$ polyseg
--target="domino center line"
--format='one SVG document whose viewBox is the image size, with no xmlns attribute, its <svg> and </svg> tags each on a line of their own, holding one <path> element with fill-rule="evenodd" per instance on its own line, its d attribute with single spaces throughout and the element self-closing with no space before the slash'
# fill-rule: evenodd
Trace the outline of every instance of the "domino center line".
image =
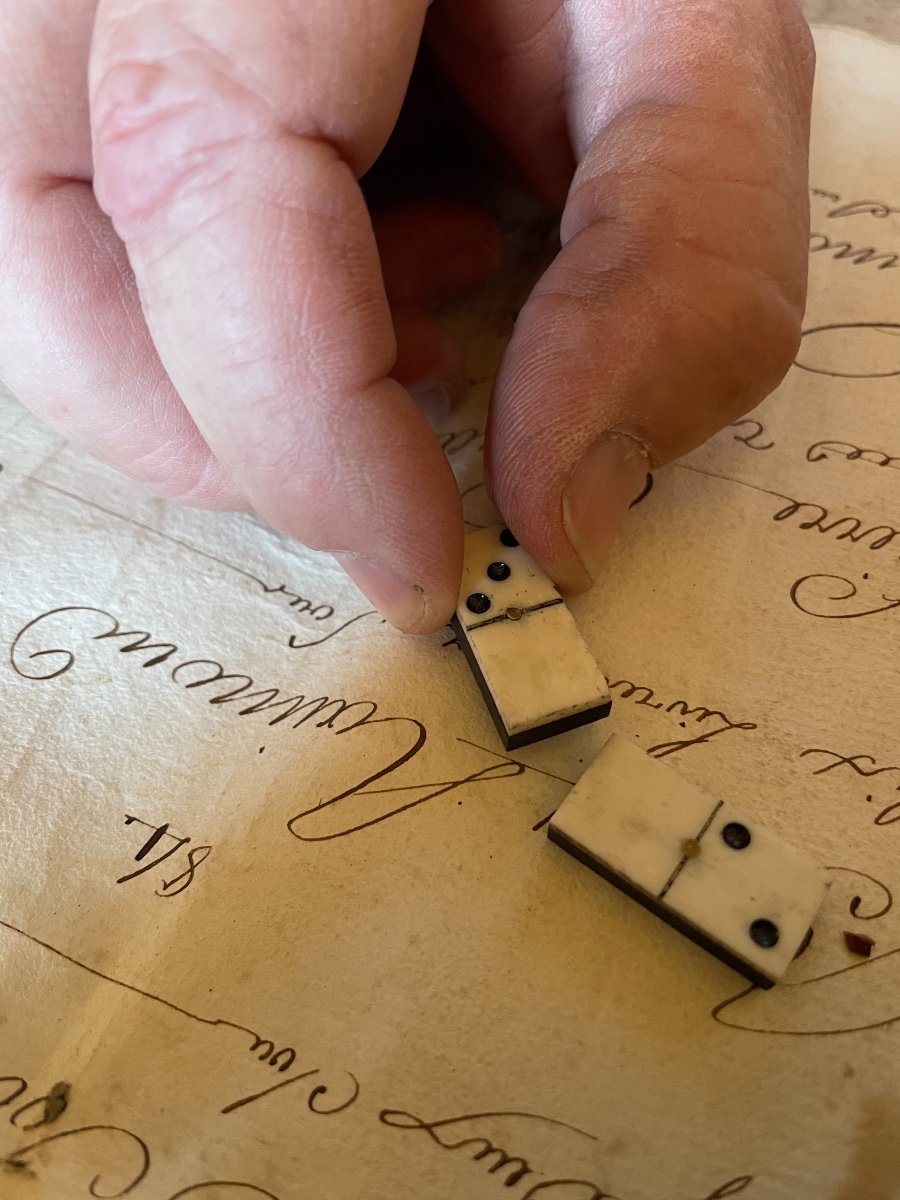
<svg viewBox="0 0 900 1200">
<path fill-rule="evenodd" d="M 474 631 L 502 621 L 508 619 L 507 610 L 499 614 L 480 622 L 464 627 L 466 632 L 470 633 Z M 523 615 L 563 603 L 563 599 L 560 596 L 522 609 L 520 610 Z"/>
<path fill-rule="evenodd" d="M 687 862 L 695 854 L 683 853 L 681 860 L 675 867 L 656 899 L 662 900 L 666 895 L 680 874 Z M 699 843 L 710 827 L 714 819 L 724 802 L 719 800 L 715 805 L 700 830 L 692 841 Z"/>
</svg>

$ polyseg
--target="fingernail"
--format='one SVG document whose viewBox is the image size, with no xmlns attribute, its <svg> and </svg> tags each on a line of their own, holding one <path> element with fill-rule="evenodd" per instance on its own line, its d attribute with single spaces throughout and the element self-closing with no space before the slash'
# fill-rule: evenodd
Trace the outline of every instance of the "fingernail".
<svg viewBox="0 0 900 1200">
<path fill-rule="evenodd" d="M 604 435 L 589 448 L 576 468 L 563 496 L 563 514 L 568 537 L 585 570 L 592 580 L 596 578 L 617 530 L 630 506 L 646 487 L 649 465 L 646 453 L 638 441 L 630 436 L 615 433 Z"/>
<path fill-rule="evenodd" d="M 439 420 L 449 415 L 454 407 L 454 399 L 453 390 L 449 381 L 430 379 L 412 386 L 408 389 L 422 412 L 431 420 Z"/>
<path fill-rule="evenodd" d="M 425 598 L 422 589 L 414 587 L 389 570 L 359 555 L 348 553 L 335 553 L 334 557 L 360 589 L 391 624 L 404 631 L 414 628 L 423 618 L 425 607 Z"/>
</svg>

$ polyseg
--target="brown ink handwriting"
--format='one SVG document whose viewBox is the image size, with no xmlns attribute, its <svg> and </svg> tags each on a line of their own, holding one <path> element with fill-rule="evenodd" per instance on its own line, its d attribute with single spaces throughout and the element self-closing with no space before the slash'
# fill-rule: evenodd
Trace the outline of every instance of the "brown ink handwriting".
<svg viewBox="0 0 900 1200">
<path fill-rule="evenodd" d="M 858 247 L 847 241 L 838 241 L 821 232 L 810 232 L 810 254 L 826 251 L 831 251 L 831 257 L 837 261 L 846 261 L 858 266 L 863 266 L 878 263 L 876 269 L 881 270 L 896 268 L 900 262 L 900 254 L 888 251 L 881 251 L 873 247 Z"/>
<path fill-rule="evenodd" d="M 873 604 L 869 601 L 863 608 L 857 600 L 859 589 L 851 580 L 841 576 L 830 574 L 816 574 L 801 577 L 792 584 L 789 594 L 793 605 L 804 614 L 822 619 L 839 619 L 844 620 L 866 618 L 900 608 L 900 598 L 893 598 L 882 592 L 879 600 Z M 867 572 L 862 579 L 868 580 Z"/>
<path fill-rule="evenodd" d="M 190 837 L 180 837 L 170 832 L 168 821 L 156 827 L 134 816 L 126 815 L 125 820 L 126 825 L 139 824 L 151 829 L 151 833 L 134 856 L 134 861 L 141 862 L 159 845 L 168 839 L 174 844 L 165 846 L 161 853 L 137 869 L 121 876 L 116 881 L 119 885 L 155 869 L 170 858 L 191 841 Z M 156 889 L 154 894 L 169 899 L 184 892 L 194 880 L 196 872 L 212 851 L 210 844 L 191 847 L 187 852 L 187 868 L 171 879 L 162 881 L 162 890 Z"/>
<path fill-rule="evenodd" d="M 811 463 L 827 460 L 830 454 L 850 462 L 861 462 L 883 468 L 900 469 L 900 457 L 879 450 L 862 448 L 848 442 L 823 440 L 810 445 L 806 452 L 806 460 Z"/>
<path fill-rule="evenodd" d="M 808 372 L 844 379 L 885 379 L 900 376 L 900 323 L 876 322 L 831 323 L 803 330 L 801 346 L 795 365 Z M 850 343 L 849 357 L 860 364 L 855 367 L 842 361 L 839 356 L 845 352 L 844 342 Z"/>
<path fill-rule="evenodd" d="M 766 436 L 765 426 L 759 421 L 752 418 L 746 418 L 732 423 L 730 428 L 744 430 L 744 432 L 733 435 L 733 440 L 742 443 L 752 450 L 763 451 L 772 449 L 775 445 L 774 441 L 761 442 L 757 439 Z"/>
<path fill-rule="evenodd" d="M 648 707 L 683 720 L 679 723 L 684 727 L 689 719 L 699 729 L 699 733 L 659 743 L 648 748 L 647 754 L 661 758 L 710 742 L 713 738 L 737 731 L 752 731 L 758 728 L 757 723 L 734 721 L 722 711 L 702 705 L 693 705 L 682 698 L 673 701 L 657 700 L 654 688 L 623 679 L 610 682 L 610 692 L 618 691 L 621 700 L 630 700 L 637 705 Z"/>
</svg>

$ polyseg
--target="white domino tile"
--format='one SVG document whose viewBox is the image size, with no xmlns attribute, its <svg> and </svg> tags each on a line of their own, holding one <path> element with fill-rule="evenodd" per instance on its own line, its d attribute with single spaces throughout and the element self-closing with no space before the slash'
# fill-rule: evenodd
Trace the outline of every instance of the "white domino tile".
<svg viewBox="0 0 900 1200">
<path fill-rule="evenodd" d="M 825 895 L 826 873 L 807 855 L 784 842 L 754 818 L 702 792 L 628 740 L 614 734 L 550 821 L 550 838 L 763 987 L 780 979 L 802 944 Z"/>
<path fill-rule="evenodd" d="M 460 599 L 453 626 L 475 673 L 507 749 L 518 746 L 607 715 L 610 703 L 607 683 L 566 606 L 550 580 L 519 545 L 503 543 L 514 540 L 501 525 L 471 533 L 466 539 L 465 561 Z M 473 612 L 472 604 L 484 608 Z"/>
</svg>

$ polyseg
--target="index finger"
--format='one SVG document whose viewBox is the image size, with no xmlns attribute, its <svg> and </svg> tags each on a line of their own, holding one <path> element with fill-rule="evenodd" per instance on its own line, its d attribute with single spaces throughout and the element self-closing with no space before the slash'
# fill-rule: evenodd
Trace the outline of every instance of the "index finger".
<svg viewBox="0 0 900 1200">
<path fill-rule="evenodd" d="M 442 626 L 455 604 L 462 550 L 461 504 L 453 476 L 423 416 L 404 389 L 390 378 L 396 347 L 371 224 L 356 179 L 378 155 L 397 117 L 421 34 L 427 0 L 274 0 L 262 6 L 211 6 L 199 0 L 100 0 L 91 63 L 95 190 L 125 244 L 160 358 L 203 435 L 261 515 L 313 548 L 335 552 L 371 600 L 399 627 L 420 633 Z"/>
</svg>

